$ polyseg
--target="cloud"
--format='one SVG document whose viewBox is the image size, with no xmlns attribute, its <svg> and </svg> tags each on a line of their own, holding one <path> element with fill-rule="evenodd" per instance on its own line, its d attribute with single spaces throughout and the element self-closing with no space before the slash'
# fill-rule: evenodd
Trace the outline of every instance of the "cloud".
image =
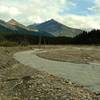
<svg viewBox="0 0 100 100">
<path fill-rule="evenodd" d="M 69 26 L 76 28 L 87 29 L 91 29 L 95 28 L 96 29 L 100 29 L 100 17 L 98 16 L 93 16 L 89 15 L 87 16 L 83 16 L 70 14 L 66 16 L 64 16 L 61 20 L 61 22 L 64 23 Z"/>
<path fill-rule="evenodd" d="M 0 8 L 0 14 L 3 14 L 1 15 L 5 14 L 9 16 L 16 16 L 20 14 L 21 12 L 15 7 L 11 7 L 3 5 L 1 5 Z"/>
<path fill-rule="evenodd" d="M 100 12 L 100 0 L 95 0 L 94 3 L 94 5 L 90 8 L 88 8 L 89 10 L 95 12 L 95 14 L 99 14 Z"/>
<path fill-rule="evenodd" d="M 76 6 L 77 8 L 77 4 L 73 2 L 70 0 L 71 1 L 67 0 L 59 0 L 59 3 L 58 0 L 55 0 L 53 3 L 52 0 L 44 0 L 44 3 L 41 3 L 41 0 L 32 0 L 33 4 L 32 2 L 31 8 L 33 8 L 33 10 L 29 11 L 34 14 L 35 14 L 35 16 L 31 15 L 30 14 L 31 18 L 31 21 L 37 21 L 37 17 L 38 18 L 42 19 L 40 20 L 43 21 L 53 18 L 68 26 L 76 28 L 86 29 L 97 28 L 95 29 L 100 29 L 100 23 L 99 19 L 100 20 L 99 16 L 93 15 L 85 15 L 87 16 L 83 15 L 84 16 L 80 15 L 72 14 L 66 12 L 66 14 L 64 15 L 60 15 L 59 12 L 64 9 L 66 8 L 67 9 L 71 9 L 69 8 L 74 7 Z M 96 0 L 95 2 L 99 1 L 100 0 Z"/>
<path fill-rule="evenodd" d="M 90 14 L 84 15 L 78 15 L 74 13 L 66 12 L 71 10 L 70 9 L 74 7 L 77 8 L 79 5 L 79 3 L 77 3 L 77 0 L 42 0 L 44 1 L 38 0 L 6 0 L 0 0 L 0 14 L 1 18 L 8 20 L 10 18 L 14 18 L 18 20 L 20 22 L 27 25 L 30 24 L 36 23 L 40 23 L 44 21 L 46 21 L 53 18 L 54 19 L 66 25 L 71 27 L 84 29 L 89 28 L 99 28 L 100 30 L 100 19 L 98 15 L 97 15 L 100 10 L 100 6 L 99 2 L 100 0 L 95 0 L 95 2 L 93 6 L 91 7 L 89 6 L 88 8 L 88 2 L 87 4 L 88 10 L 93 12 L 96 14 L 92 15 L 88 15 Z M 61 13 L 63 10 L 65 14 L 61 14 Z M 74 1 L 76 2 L 71 2 Z M 81 4 L 81 1 L 80 2 Z"/>
<path fill-rule="evenodd" d="M 24 14 L 28 20 L 31 22 L 33 21 L 34 22 L 38 22 L 39 20 L 37 19 L 41 19 L 44 20 L 44 21 L 52 18 L 57 19 L 60 15 L 61 17 L 60 12 L 61 11 L 65 8 L 68 9 L 73 6 L 75 6 L 75 4 L 68 0 L 58 0 L 60 1 L 56 0 L 54 0 L 52 3 L 52 0 L 44 0 L 43 2 L 40 0 L 31 0 L 31 5 L 30 3 L 28 7 L 26 4 L 26 7 L 25 5 L 23 9 L 22 7 L 23 16 Z M 28 16 L 27 17 L 27 13 L 25 14 L 26 13 L 24 12 L 28 12 Z"/>
<path fill-rule="evenodd" d="M 0 15 L 5 16 L 5 15 L 9 17 L 7 18 L 11 18 L 14 17 L 22 22 L 22 23 L 27 24 L 33 23 L 36 22 L 38 23 L 39 22 L 45 21 L 52 18 L 57 19 L 60 17 L 60 13 L 63 9 L 67 8 L 65 9 L 68 9 L 73 6 L 75 6 L 77 5 L 69 0 L 42 0 L 44 1 L 38 0 L 31 0 L 25 1 L 27 0 L 21 0 L 20 2 L 17 0 L 0 0 L 0 6 L 1 4 L 0 8 L 3 10 L 0 11 Z"/>
</svg>

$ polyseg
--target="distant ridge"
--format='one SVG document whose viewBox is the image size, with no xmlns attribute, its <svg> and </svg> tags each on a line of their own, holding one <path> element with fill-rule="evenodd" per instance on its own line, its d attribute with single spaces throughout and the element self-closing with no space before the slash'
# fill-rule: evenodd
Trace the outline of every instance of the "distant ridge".
<svg viewBox="0 0 100 100">
<path fill-rule="evenodd" d="M 12 19 L 7 22 L 10 26 L 11 25 L 15 27 L 19 27 L 27 29 L 25 28 L 27 27 L 22 24 L 13 19 Z"/>
<path fill-rule="evenodd" d="M 0 20 L 0 25 L 6 28 L 13 30 L 15 30 L 15 27 L 14 27 L 8 23 L 2 20 Z"/>
<path fill-rule="evenodd" d="M 74 37 L 79 34 L 82 33 L 82 30 L 73 28 L 71 28 L 60 23 L 53 19 L 49 20 L 40 24 L 35 25 L 37 24 L 33 25 L 35 24 L 31 25 L 29 25 L 28 28 L 32 29 L 36 29 L 40 31 L 44 31 L 50 33 L 55 36 L 63 36 L 70 37 Z"/>
<path fill-rule="evenodd" d="M 43 36 L 47 36 L 60 37 L 74 37 L 80 34 L 81 32 L 82 34 L 82 30 L 68 27 L 60 23 L 53 19 L 47 21 L 40 24 L 36 24 L 30 25 L 27 27 L 17 21 L 13 19 L 9 20 L 8 22 L 6 22 L 2 20 L 0 20 L 0 32 L 4 32 L 9 33 L 7 32 L 19 34 L 24 34 L 31 35 L 29 34 L 36 36 L 41 36 L 39 35 Z"/>
<path fill-rule="evenodd" d="M 0 20 L 0 33 L 8 34 L 9 33 L 15 34 L 26 35 L 38 36 L 42 35 L 40 36 L 54 36 L 49 33 L 41 31 L 37 31 L 33 29 L 30 29 L 20 23 L 13 19 L 9 20 L 11 21 L 6 22 L 2 20 Z"/>
</svg>

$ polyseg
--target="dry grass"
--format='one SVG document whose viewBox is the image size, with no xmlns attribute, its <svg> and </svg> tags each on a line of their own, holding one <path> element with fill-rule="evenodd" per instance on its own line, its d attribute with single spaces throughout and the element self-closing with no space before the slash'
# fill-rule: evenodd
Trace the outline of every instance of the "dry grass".
<svg viewBox="0 0 100 100">
<path fill-rule="evenodd" d="M 63 49 L 63 47 L 59 49 L 53 50 L 55 49 L 49 50 L 47 50 L 47 52 L 36 54 L 39 56 L 47 59 L 61 61 L 67 62 L 80 63 L 90 63 L 88 62 L 96 63 L 100 63 L 100 55 L 99 57 L 100 53 L 100 47 L 98 46 L 65 46 Z"/>
</svg>

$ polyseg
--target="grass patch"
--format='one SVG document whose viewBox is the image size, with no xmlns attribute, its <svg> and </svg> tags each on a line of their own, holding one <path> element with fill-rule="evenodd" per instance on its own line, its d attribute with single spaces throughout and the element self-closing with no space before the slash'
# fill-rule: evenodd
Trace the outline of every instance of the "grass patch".
<svg viewBox="0 0 100 100">
<path fill-rule="evenodd" d="M 1 43 L 0 41 L 0 46 L 9 47 L 7 46 L 13 47 L 11 46 L 15 46 L 19 45 L 15 42 L 6 41 L 2 41 Z"/>
</svg>

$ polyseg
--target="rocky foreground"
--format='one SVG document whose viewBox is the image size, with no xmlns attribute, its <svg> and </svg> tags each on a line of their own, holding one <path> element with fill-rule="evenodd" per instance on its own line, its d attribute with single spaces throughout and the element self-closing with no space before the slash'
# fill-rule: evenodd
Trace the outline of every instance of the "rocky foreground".
<svg viewBox="0 0 100 100">
<path fill-rule="evenodd" d="M 54 76 L 42 71 L 39 71 L 28 66 L 25 66 L 21 64 L 14 59 L 13 60 L 13 55 L 15 52 L 27 50 L 33 49 L 36 47 L 0 47 L 0 100 L 100 100 L 100 95 L 99 93 L 95 93 L 91 92 L 83 87 L 83 86 L 73 83 L 68 80 L 69 81 L 66 81 L 62 78 L 57 78 L 59 77 Z"/>
</svg>

